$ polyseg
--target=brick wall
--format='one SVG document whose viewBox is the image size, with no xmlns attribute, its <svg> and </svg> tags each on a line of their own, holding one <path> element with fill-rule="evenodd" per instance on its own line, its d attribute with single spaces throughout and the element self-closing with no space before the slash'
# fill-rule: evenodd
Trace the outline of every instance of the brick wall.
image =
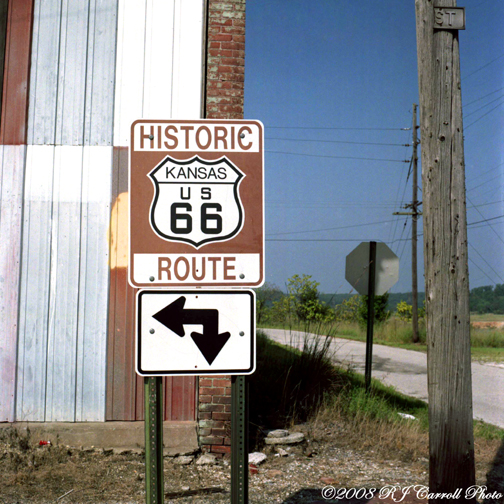
<svg viewBox="0 0 504 504">
<path fill-rule="evenodd" d="M 209 0 L 207 74 L 206 107 L 206 118 L 237 119 L 243 119 L 244 89 L 245 37 L 245 0 Z"/>
<path fill-rule="evenodd" d="M 216 376 L 212 377 L 200 377 L 199 383 L 198 432 L 200 445 L 203 451 L 224 455 L 230 453 L 231 438 L 231 381 L 230 377 L 224 376 Z"/>
<path fill-rule="evenodd" d="M 209 0 L 208 11 L 207 79 L 206 86 L 206 117 L 210 119 L 243 119 L 244 95 L 245 31 L 245 0 Z M 222 456 L 231 452 L 231 379 L 227 376 L 217 376 L 213 377 L 200 377 L 199 382 L 198 431 L 200 445 L 203 451 Z"/>
</svg>

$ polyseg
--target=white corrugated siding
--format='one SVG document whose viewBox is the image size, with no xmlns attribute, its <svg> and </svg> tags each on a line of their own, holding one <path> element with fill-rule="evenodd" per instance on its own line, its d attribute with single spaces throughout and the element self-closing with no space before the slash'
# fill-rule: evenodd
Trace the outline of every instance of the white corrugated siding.
<svg viewBox="0 0 504 504">
<path fill-rule="evenodd" d="M 106 349 L 108 305 L 109 252 L 108 237 L 110 221 L 113 146 L 128 146 L 131 121 L 142 117 L 165 118 L 176 117 L 199 118 L 201 109 L 203 0 L 119 0 L 82 0 L 35 0 L 24 198 L 16 399 L 16 419 L 35 421 L 100 421 L 105 419 Z"/>
<path fill-rule="evenodd" d="M 21 227 L 23 199 L 23 171 L 26 153 L 26 146 L 21 145 L 11 146 L 0 146 L 0 200 L 1 204 L 0 221 L 0 421 L 11 421 L 15 418 L 14 409 L 15 381 L 16 371 L 16 336 L 18 328 L 18 316 L 19 270 L 21 243 L 20 231 Z"/>
<path fill-rule="evenodd" d="M 28 122 L 28 140 L 25 185 L 18 352 L 18 373 L 16 407 L 16 420 L 47 421 L 79 421 L 104 420 L 105 406 L 108 270 L 109 243 L 108 232 L 111 206 L 113 115 L 117 13 L 117 1 L 77 0 L 58 2 L 40 0 L 35 2 Z"/>
<path fill-rule="evenodd" d="M 138 1 L 120 1 L 119 11 L 115 107 L 114 130 L 114 146 L 129 146 L 131 122 L 141 118 L 174 118 L 197 119 L 201 117 L 202 50 L 204 0 L 136 0 Z M 146 24 L 139 24 L 139 19 L 144 19 Z"/>
</svg>

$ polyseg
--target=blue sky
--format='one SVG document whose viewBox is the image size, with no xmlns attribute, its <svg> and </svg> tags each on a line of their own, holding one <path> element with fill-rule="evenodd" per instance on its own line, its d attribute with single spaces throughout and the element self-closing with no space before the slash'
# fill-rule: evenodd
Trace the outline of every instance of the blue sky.
<svg viewBox="0 0 504 504">
<path fill-rule="evenodd" d="M 293 274 L 309 274 L 320 283 L 320 290 L 327 293 L 349 293 L 353 289 L 345 280 L 345 257 L 362 241 L 384 241 L 400 258 L 400 279 L 391 292 L 411 291 L 411 218 L 392 216 L 411 200 L 411 177 L 407 178 L 412 152 L 412 124 L 412 104 L 419 103 L 414 0 L 401 0 L 345 2 L 338 0 L 252 0 L 247 3 L 245 98 L 245 118 L 262 120 L 265 130 L 266 280 L 282 288 Z M 504 198 L 503 186 L 504 66 L 504 4 L 495 0 L 465 0 L 466 30 L 460 32 L 463 111 L 464 115 L 470 273 L 470 288 L 504 282 L 504 217 Z M 423 291 L 423 241 L 419 236 L 419 289 Z M 423 222 L 420 218 L 418 231 L 421 235 Z"/>
</svg>

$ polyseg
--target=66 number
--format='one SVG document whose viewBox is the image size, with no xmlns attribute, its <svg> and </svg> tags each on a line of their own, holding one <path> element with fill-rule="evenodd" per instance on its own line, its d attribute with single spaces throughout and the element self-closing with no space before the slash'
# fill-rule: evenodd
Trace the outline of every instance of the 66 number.
<svg viewBox="0 0 504 504">
<path fill-rule="evenodd" d="M 191 204 L 179 202 L 171 204 L 171 216 L 170 223 L 171 231 L 175 234 L 188 234 L 192 232 L 193 226 L 192 217 L 190 213 L 193 210 Z M 201 231 L 205 234 L 214 235 L 222 233 L 222 217 L 217 212 L 222 212 L 222 206 L 218 203 L 205 203 L 201 205 L 200 215 L 201 219 Z"/>
</svg>

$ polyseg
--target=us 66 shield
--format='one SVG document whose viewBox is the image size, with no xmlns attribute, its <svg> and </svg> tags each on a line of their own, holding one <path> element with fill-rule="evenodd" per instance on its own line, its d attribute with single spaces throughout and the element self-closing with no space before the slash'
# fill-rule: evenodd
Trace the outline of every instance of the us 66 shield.
<svg viewBox="0 0 504 504">
<path fill-rule="evenodd" d="M 259 121 L 235 121 L 209 120 L 187 121 L 139 120 L 132 124 L 130 155 L 130 225 L 129 280 L 134 287 L 191 286 L 260 286 L 264 280 L 264 216 L 263 127 Z"/>
<path fill-rule="evenodd" d="M 184 161 L 167 156 L 149 175 L 154 184 L 155 192 L 151 208 L 150 219 L 151 226 L 157 235 L 169 242 L 183 242 L 198 248 L 207 243 L 229 240 L 238 234 L 243 226 L 244 214 L 239 192 L 239 183 L 245 175 L 225 157 L 214 161 L 207 161 L 196 156 Z"/>
</svg>

